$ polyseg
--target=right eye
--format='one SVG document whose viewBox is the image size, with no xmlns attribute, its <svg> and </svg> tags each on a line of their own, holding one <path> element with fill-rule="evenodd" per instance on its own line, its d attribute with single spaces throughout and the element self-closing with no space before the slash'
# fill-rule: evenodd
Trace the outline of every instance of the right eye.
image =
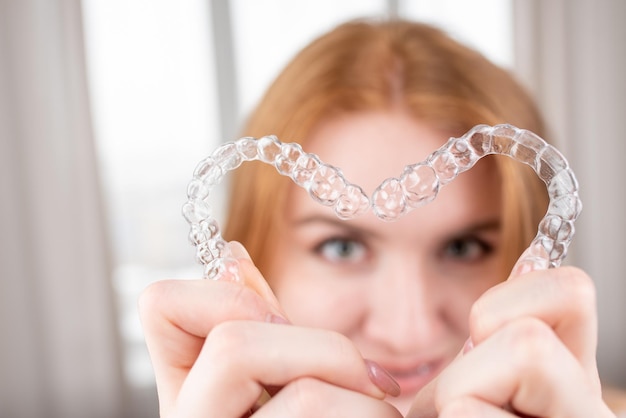
<svg viewBox="0 0 626 418">
<path fill-rule="evenodd" d="M 334 237 L 323 241 L 315 247 L 315 252 L 324 259 L 332 263 L 342 263 L 357 264 L 363 262 L 367 256 L 367 250 L 365 245 L 361 242 L 355 239 L 347 238 Z"/>
</svg>

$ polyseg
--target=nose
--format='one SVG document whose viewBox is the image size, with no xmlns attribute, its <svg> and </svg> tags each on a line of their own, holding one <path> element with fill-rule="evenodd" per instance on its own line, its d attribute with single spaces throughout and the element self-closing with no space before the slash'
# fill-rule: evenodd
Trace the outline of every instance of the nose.
<svg viewBox="0 0 626 418">
<path fill-rule="evenodd" d="M 368 338 L 386 346 L 389 350 L 397 353 L 408 352 L 414 352 L 427 347 L 432 347 L 440 338 L 445 329 L 445 317 L 444 313 L 445 297 L 437 291 L 436 281 L 428 271 L 426 264 L 410 254 L 406 256 L 382 262 L 377 269 L 376 278 L 370 283 L 373 287 L 369 302 L 369 309 L 364 324 L 364 332 Z"/>
</svg>

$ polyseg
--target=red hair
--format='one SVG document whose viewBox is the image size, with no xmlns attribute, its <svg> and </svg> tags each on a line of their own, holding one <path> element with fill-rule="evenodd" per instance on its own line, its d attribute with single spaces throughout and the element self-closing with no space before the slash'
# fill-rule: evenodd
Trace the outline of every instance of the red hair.
<svg viewBox="0 0 626 418">
<path fill-rule="evenodd" d="M 257 137 L 273 134 L 285 142 L 298 142 L 305 145 L 311 131 L 320 122 L 340 113 L 368 110 L 384 110 L 400 106 L 422 122 L 458 137 L 477 124 L 509 123 L 532 131 L 544 138 L 545 130 L 539 112 L 530 97 L 509 73 L 490 62 L 477 52 L 458 43 L 439 30 L 424 24 L 399 20 L 377 22 L 357 21 L 344 24 L 314 41 L 297 55 L 272 84 L 249 119 L 242 135 Z M 272 248 L 280 236 L 286 198 L 291 182 L 278 175 L 272 167 L 259 163 L 249 163 L 237 170 L 232 180 L 228 213 L 229 219 L 224 232 L 225 239 L 242 241 L 262 272 L 267 271 L 272 260 Z M 505 157 L 491 157 L 502 179 L 503 212 L 502 229 L 505 239 L 503 267 L 509 269 L 536 233 L 537 226 L 547 207 L 547 195 L 544 186 L 530 168 Z"/>
</svg>

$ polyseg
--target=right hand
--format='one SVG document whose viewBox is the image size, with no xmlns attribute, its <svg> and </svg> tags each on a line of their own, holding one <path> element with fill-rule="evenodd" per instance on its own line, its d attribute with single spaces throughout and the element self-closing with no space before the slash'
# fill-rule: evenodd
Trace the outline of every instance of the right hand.
<svg viewBox="0 0 626 418">
<path fill-rule="evenodd" d="M 396 394 L 397 388 L 381 367 L 364 360 L 350 340 L 335 332 L 289 325 L 285 315 L 264 279 L 255 267 L 240 244 L 231 245 L 240 263 L 240 269 L 245 285 L 228 281 L 195 280 L 191 281 L 170 280 L 154 283 L 143 292 L 139 304 L 142 323 L 156 377 L 161 418 L 225 417 L 317 417 L 321 416 L 400 417 L 400 413 L 382 399 L 388 394 Z M 266 389 L 274 395 L 262 405 L 256 404 Z"/>
</svg>

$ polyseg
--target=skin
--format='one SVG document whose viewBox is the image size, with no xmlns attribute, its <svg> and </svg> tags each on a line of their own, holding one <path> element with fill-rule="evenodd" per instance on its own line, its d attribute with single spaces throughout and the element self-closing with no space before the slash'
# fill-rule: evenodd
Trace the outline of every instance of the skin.
<svg viewBox="0 0 626 418">
<path fill-rule="evenodd" d="M 394 222 L 383 222 L 370 213 L 350 221 L 341 221 L 327 208 L 316 203 L 301 189 L 294 186 L 290 193 L 284 231 L 276 252 L 281 256 L 268 275 L 276 295 L 291 321 L 299 325 L 334 330 L 350 338 L 365 357 L 373 359 L 389 370 L 402 387 L 402 396 L 390 401 L 405 412 L 416 392 L 454 358 L 469 335 L 467 317 L 472 304 L 485 290 L 504 279 L 498 273 L 500 202 L 498 179 L 492 175 L 490 161 L 484 161 L 445 187 L 434 202 L 414 211 Z M 398 175 L 405 165 L 419 162 L 444 143 L 447 136 L 416 121 L 401 110 L 390 112 L 369 112 L 337 118 L 323 124 L 313 133 L 305 148 L 327 163 L 340 167 L 349 181 L 359 184 L 370 194 L 383 179 Z M 385 138 L 385 153 L 380 152 L 380 138 Z M 357 149 L 359 158 L 354 158 Z"/>
<path fill-rule="evenodd" d="M 406 413 L 412 418 L 451 417 L 614 417 L 602 402 L 595 361 L 596 329 L 595 288 L 587 275 L 574 268 L 518 273 L 504 282 L 499 273 L 499 185 L 492 175 L 488 159 L 443 188 L 436 201 L 392 223 L 381 222 L 369 214 L 348 222 L 340 222 L 294 186 L 289 198 L 284 237 L 276 251 L 276 260 L 265 281 L 239 243 L 230 244 L 240 264 L 245 285 L 229 281 L 165 281 L 152 284 L 140 298 L 140 313 L 156 376 L 162 417 L 248 416 L 261 417 L 399 417 Z M 362 186 L 369 193 L 386 177 L 397 176 L 404 165 L 418 162 L 443 143 L 447 136 L 407 116 L 400 108 L 389 112 L 360 113 L 326 121 L 317 128 L 306 147 L 328 163 L 341 167 L 348 179 Z M 404 394 L 396 398 L 393 382 L 383 367 L 399 382 Z M 273 397 L 259 408 L 257 401 L 265 388 Z M 380 153 L 381 137 L 386 148 Z"/>
</svg>

